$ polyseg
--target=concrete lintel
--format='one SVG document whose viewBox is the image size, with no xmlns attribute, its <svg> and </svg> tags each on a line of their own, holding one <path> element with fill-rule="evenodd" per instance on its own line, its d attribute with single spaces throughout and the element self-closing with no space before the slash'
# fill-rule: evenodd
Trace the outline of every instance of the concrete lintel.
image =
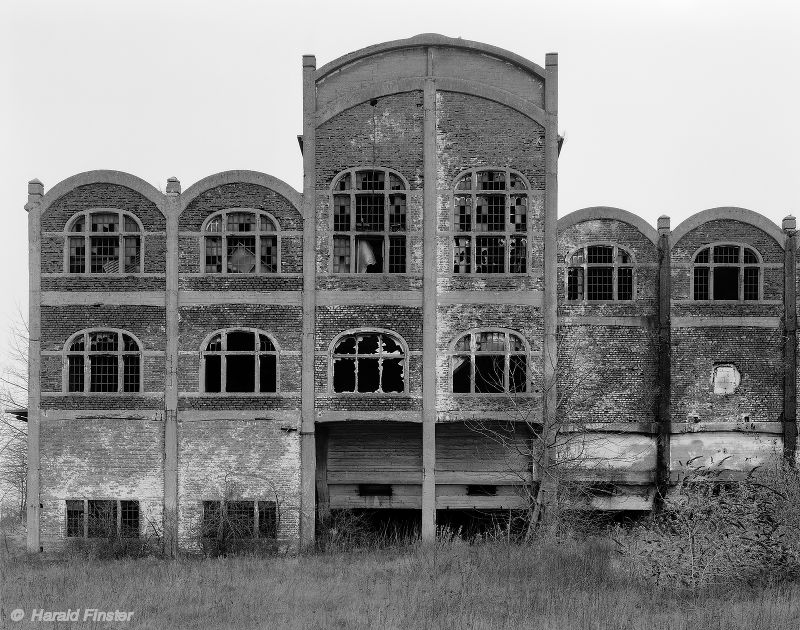
<svg viewBox="0 0 800 630">
<path fill-rule="evenodd" d="M 674 434 L 716 432 L 733 432 L 763 434 L 782 434 L 784 430 L 784 423 L 772 421 L 757 421 L 755 422 L 710 422 L 688 423 L 673 423 L 670 430 Z"/>
<path fill-rule="evenodd" d="M 421 307 L 423 302 L 422 293 L 418 291 L 367 291 L 355 290 L 351 291 L 329 290 L 317 290 L 317 306 L 346 305 L 360 305 L 373 304 Z"/>
<path fill-rule="evenodd" d="M 543 291 L 539 290 L 517 291 L 468 290 L 448 291 L 439 293 L 438 298 L 439 303 L 444 305 L 461 304 L 505 304 L 541 307 L 543 303 Z"/>
<path fill-rule="evenodd" d="M 422 423 L 422 415 L 421 411 L 393 411 L 389 412 L 375 411 L 317 411 L 316 423 L 343 422 L 360 422 L 364 421 L 387 422 Z"/>
<path fill-rule="evenodd" d="M 558 319 L 559 325 L 589 325 L 619 327 L 629 327 L 652 328 L 656 327 L 658 322 L 656 316 L 563 316 Z"/>
<path fill-rule="evenodd" d="M 681 317 L 672 317 L 671 322 L 671 328 L 714 327 L 740 327 L 777 328 L 781 328 L 781 318 L 768 316 L 735 317 L 727 316 L 685 316 Z"/>
<path fill-rule="evenodd" d="M 282 306 L 286 305 L 299 306 L 302 302 L 302 291 L 297 291 L 179 291 L 179 303 L 180 307 L 213 305 L 218 304 L 246 304 L 273 305 Z"/>
<path fill-rule="evenodd" d="M 126 305 L 159 306 L 165 306 L 165 295 L 163 291 L 119 292 L 108 291 L 104 292 L 94 291 L 42 291 L 41 296 L 41 306 L 50 306 L 81 305 L 91 306 L 96 305 L 109 305 L 113 306 Z"/>
</svg>

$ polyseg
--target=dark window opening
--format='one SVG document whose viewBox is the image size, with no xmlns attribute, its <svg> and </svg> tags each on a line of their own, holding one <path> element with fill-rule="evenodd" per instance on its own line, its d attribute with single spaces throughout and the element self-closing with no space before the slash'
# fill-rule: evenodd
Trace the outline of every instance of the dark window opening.
<svg viewBox="0 0 800 630">
<path fill-rule="evenodd" d="M 744 269 L 744 300 L 758 300 L 759 290 L 759 269 L 757 268 L 748 267 Z"/>
<path fill-rule="evenodd" d="M 713 288 L 715 300 L 739 300 L 739 267 L 714 267 L 714 283 Z"/>
<path fill-rule="evenodd" d="M 66 500 L 66 537 L 84 537 L 84 500 Z"/>
<path fill-rule="evenodd" d="M 385 333 L 364 333 L 345 336 L 339 340 L 333 350 L 332 375 L 333 391 L 339 393 L 355 392 L 362 393 L 402 393 L 405 389 L 405 359 L 402 347 L 398 340 Z"/>
<path fill-rule="evenodd" d="M 618 300 L 633 300 L 633 272 L 632 268 L 619 268 L 618 271 L 617 290 Z"/>
<path fill-rule="evenodd" d="M 117 501 L 113 500 L 88 500 L 88 537 L 95 538 L 114 537 L 117 532 Z"/>
<path fill-rule="evenodd" d="M 359 496 L 365 497 L 366 496 L 392 496 L 392 488 L 391 484 L 358 484 L 358 490 Z"/>
<path fill-rule="evenodd" d="M 365 236 L 360 236 L 355 238 L 357 254 L 357 273 L 383 273 L 383 261 L 384 257 L 383 252 L 384 241 L 383 237 Z"/>
<path fill-rule="evenodd" d="M 710 300 L 709 287 L 709 267 L 696 267 L 694 270 L 694 300 Z"/>
<path fill-rule="evenodd" d="M 224 522 L 224 526 L 227 527 L 226 538 L 239 539 L 246 539 L 254 537 L 255 533 L 255 516 L 254 505 L 252 501 L 228 501 L 225 505 L 227 513 L 227 517 Z"/>
<path fill-rule="evenodd" d="M 273 539 L 277 538 L 277 512 L 276 503 L 271 501 L 258 501 L 258 534 L 259 538 Z"/>
<path fill-rule="evenodd" d="M 255 392 L 255 357 L 251 355 L 237 355 L 229 354 L 226 358 L 226 391 L 235 393 L 244 392 Z"/>
<path fill-rule="evenodd" d="M 484 331 L 465 334 L 458 339 L 453 347 L 450 366 L 452 391 L 458 393 L 495 394 L 504 392 L 523 393 L 527 391 L 529 362 L 526 347 L 521 338 L 513 333 L 502 331 Z"/>
<path fill-rule="evenodd" d="M 278 371 L 278 354 L 275 344 L 264 334 L 242 330 L 233 330 L 214 335 L 203 350 L 204 370 L 204 391 L 208 393 L 228 392 L 233 393 L 277 393 Z"/>
<path fill-rule="evenodd" d="M 588 267 L 587 272 L 587 300 L 613 300 L 613 268 L 607 267 Z"/>
<path fill-rule="evenodd" d="M 496 496 L 497 492 L 497 485 L 492 485 L 481 484 L 477 485 L 468 485 L 466 492 L 468 496 Z"/>
<path fill-rule="evenodd" d="M 122 500 L 120 503 L 121 518 L 120 523 L 120 533 L 122 537 L 129 538 L 138 538 L 140 533 L 140 522 L 139 501 Z"/>
</svg>

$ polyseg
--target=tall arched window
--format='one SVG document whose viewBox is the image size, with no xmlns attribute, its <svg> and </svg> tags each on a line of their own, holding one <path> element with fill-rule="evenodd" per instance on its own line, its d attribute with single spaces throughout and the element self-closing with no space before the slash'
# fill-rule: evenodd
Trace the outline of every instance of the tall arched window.
<svg viewBox="0 0 800 630">
<path fill-rule="evenodd" d="M 406 273 L 406 232 L 407 228 L 406 211 L 407 184 L 400 176 L 386 169 L 351 169 L 340 174 L 334 181 L 332 189 L 332 225 L 333 237 L 332 248 L 333 254 L 332 273 Z"/>
<path fill-rule="evenodd" d="M 381 393 L 401 393 L 405 391 L 406 353 L 400 338 L 386 331 L 369 331 L 365 330 L 346 334 L 335 341 L 332 352 L 332 388 L 334 392 Z"/>
<path fill-rule="evenodd" d="M 65 237 L 65 270 L 71 274 L 134 274 L 141 273 L 143 269 L 142 240 L 142 228 L 137 218 L 128 212 L 112 209 L 82 211 L 68 222 Z"/>
<path fill-rule="evenodd" d="M 760 296 L 761 257 L 756 250 L 741 244 L 715 244 L 701 249 L 695 254 L 693 262 L 693 300 L 715 300 L 758 301 Z"/>
<path fill-rule="evenodd" d="M 229 274 L 257 274 L 278 273 L 280 265 L 278 224 L 268 213 L 254 210 L 238 209 L 231 209 L 216 213 L 208 218 L 203 227 L 204 239 L 204 271 L 208 274 L 216 273 Z"/>
<path fill-rule="evenodd" d="M 528 266 L 528 231 L 529 185 L 522 175 L 510 169 L 500 170 L 472 170 L 461 176 L 456 183 L 453 200 L 453 274 L 481 274 L 526 273 Z"/>
<path fill-rule="evenodd" d="M 621 247 L 610 245 L 591 245 L 580 248 L 568 256 L 567 287 L 567 299 L 572 301 L 581 300 L 613 300 L 628 301 L 633 299 L 634 290 L 633 260 L 629 252 Z"/>
<path fill-rule="evenodd" d="M 276 393 L 278 386 L 278 348 L 272 339 L 264 333 L 258 331 L 245 329 L 218 331 L 206 342 L 202 350 L 202 360 L 203 388 L 206 393 Z"/>
<path fill-rule="evenodd" d="M 128 333 L 118 330 L 88 330 L 76 334 L 67 343 L 65 349 L 66 354 L 65 373 L 66 391 L 80 393 L 141 392 L 142 371 L 141 349 L 135 338 Z"/>
<path fill-rule="evenodd" d="M 524 393 L 528 391 L 529 352 L 526 343 L 519 334 L 505 330 L 480 330 L 467 333 L 458 338 L 451 347 L 451 374 L 452 392 L 457 393 Z"/>
</svg>

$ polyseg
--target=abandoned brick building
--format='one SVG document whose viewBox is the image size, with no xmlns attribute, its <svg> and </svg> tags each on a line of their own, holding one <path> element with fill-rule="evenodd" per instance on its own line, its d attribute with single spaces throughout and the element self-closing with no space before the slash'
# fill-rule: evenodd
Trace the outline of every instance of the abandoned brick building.
<svg viewBox="0 0 800 630">
<path fill-rule="evenodd" d="M 264 172 L 230 171 L 212 175 L 185 189 L 172 177 L 164 193 L 133 175 L 95 170 L 67 178 L 45 193 L 41 182 L 31 181 L 28 200 L 30 252 L 29 548 L 35 550 L 94 535 L 99 514 L 111 514 L 122 535 L 136 536 L 153 526 L 174 545 L 188 545 L 200 522 L 225 509 L 255 537 L 275 537 L 290 546 L 315 539 L 315 515 L 329 509 L 358 508 L 414 511 L 427 538 L 450 510 L 512 510 L 523 500 L 517 489 L 535 478 L 536 468 L 513 448 L 472 429 L 470 422 L 505 421 L 511 395 L 531 406 L 540 420 L 563 414 L 607 437 L 586 477 L 614 488 L 590 499 L 598 510 L 648 510 L 658 483 L 667 485 L 692 461 L 721 461 L 731 470 L 745 470 L 777 451 L 792 455 L 795 445 L 796 337 L 796 238 L 791 217 L 780 228 L 756 212 L 737 208 L 705 209 L 672 229 L 666 216 L 654 228 L 635 214 L 604 206 L 557 215 L 557 55 L 549 54 L 543 67 L 493 46 L 435 35 L 423 35 L 350 53 L 318 69 L 313 56 L 303 57 L 303 193 Z"/>
</svg>

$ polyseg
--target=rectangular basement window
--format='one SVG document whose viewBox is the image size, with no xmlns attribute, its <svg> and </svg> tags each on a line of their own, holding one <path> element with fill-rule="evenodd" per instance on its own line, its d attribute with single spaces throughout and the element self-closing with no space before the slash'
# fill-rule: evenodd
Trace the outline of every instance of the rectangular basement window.
<svg viewBox="0 0 800 630">
<path fill-rule="evenodd" d="M 359 496 L 392 496 L 392 486 L 389 484 L 359 484 L 358 491 Z"/>
<path fill-rule="evenodd" d="M 497 492 L 497 485 L 477 484 L 479 485 L 467 485 L 467 496 L 496 496 Z"/>
</svg>

